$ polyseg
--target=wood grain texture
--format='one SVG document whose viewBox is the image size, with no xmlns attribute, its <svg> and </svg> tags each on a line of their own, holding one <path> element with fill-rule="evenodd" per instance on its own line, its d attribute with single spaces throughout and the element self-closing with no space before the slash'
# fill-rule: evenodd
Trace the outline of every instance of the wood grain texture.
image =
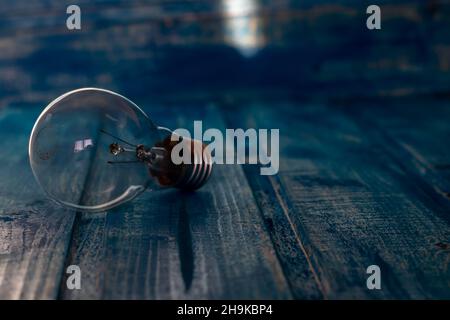
<svg viewBox="0 0 450 320">
<path fill-rule="evenodd" d="M 178 190 L 167 190 L 156 192 L 147 192 L 125 206 L 98 215 L 81 214 L 77 219 L 70 257 L 68 264 L 78 264 L 83 271 L 83 284 L 81 290 L 71 291 L 62 288 L 61 297 L 65 299 L 95 298 L 114 299 L 138 298 L 153 299 L 199 299 L 238 298 L 257 299 L 266 298 L 275 299 L 290 298 L 291 294 L 264 223 L 241 168 L 237 166 L 216 166 L 211 181 L 202 189 L 194 193 L 183 193 Z M 223 128 L 223 123 L 215 108 L 197 106 L 193 108 L 169 107 L 159 109 L 154 106 L 149 109 L 161 125 L 192 125 L 191 120 L 202 119 L 207 126 Z"/>
<path fill-rule="evenodd" d="M 449 210 L 435 203 L 423 191 L 410 182 L 408 174 L 387 155 L 383 146 L 370 139 L 361 128 L 343 114 L 326 105 L 306 103 L 295 106 L 290 103 L 267 104 L 261 102 L 245 107 L 227 107 L 228 122 L 236 126 L 270 128 L 280 128 L 281 169 L 275 190 L 281 188 L 292 209 L 288 210 L 290 219 L 305 248 L 314 271 L 318 276 L 325 298 L 446 298 L 450 297 L 449 268 L 450 257 L 448 251 L 439 243 L 447 243 L 450 235 L 448 220 L 443 217 Z M 382 273 L 382 291 L 371 291 L 366 288 L 366 268 L 373 264 L 379 265 Z M 253 175 L 246 171 L 248 179 L 267 179 Z"/>
<path fill-rule="evenodd" d="M 261 177 L 259 172 L 260 166 L 245 165 L 244 170 L 252 190 L 254 196 L 264 217 L 267 228 L 271 236 L 287 279 L 290 284 L 291 290 L 296 299 L 324 299 L 324 289 L 316 271 L 313 262 L 302 238 L 290 216 L 293 209 L 287 198 L 284 190 L 280 185 L 279 176 Z"/>
<path fill-rule="evenodd" d="M 343 96 L 404 95 L 421 92 L 446 92 L 449 88 L 450 49 L 447 38 L 450 18 L 450 1 L 397 1 L 391 6 L 388 1 L 379 1 L 383 11 L 383 29 L 375 32 L 367 30 L 365 24 L 367 1 L 328 1 L 256 1 L 259 18 L 248 14 L 249 23 L 258 18 L 264 41 L 260 49 L 252 57 L 245 57 L 228 38 L 226 25 L 233 17 L 226 19 L 221 11 L 222 1 L 79 1 L 83 14 L 83 26 L 80 32 L 69 31 L 65 26 L 65 8 L 70 2 L 56 1 L 32 2 L 21 0 L 0 8 L 0 83 L 9 100 L 16 100 L 52 92 L 61 93 L 66 87 L 101 86 L 135 97 L 171 97 L 173 92 L 188 94 L 209 94 L 217 92 L 251 90 L 264 91 L 269 90 L 286 92 L 293 96 L 312 94 Z"/>
<path fill-rule="evenodd" d="M 63 270 L 64 262 L 70 239 L 74 214 L 58 207 L 48 200 L 35 181 L 29 165 L 27 150 L 28 138 L 37 110 L 24 112 L 25 108 L 21 105 L 0 110 L 0 126 L 1 130 L 0 151 L 1 164 L 0 171 L 0 299 L 56 299 Z"/>
<path fill-rule="evenodd" d="M 412 180 L 415 175 L 416 182 L 422 186 L 429 186 L 428 194 L 438 202 L 442 202 L 444 206 L 448 204 L 450 197 L 450 149 L 447 145 L 450 129 L 448 123 L 450 116 L 450 109 L 447 97 L 432 97 L 414 96 L 408 98 L 388 100 L 376 99 L 369 101 L 340 102 L 342 109 L 360 125 L 367 128 L 366 132 L 387 146 L 391 146 L 391 150 L 387 150 L 411 175 Z M 374 107 L 381 104 L 383 108 Z"/>
<path fill-rule="evenodd" d="M 81 1 L 83 28 L 79 33 L 65 29 L 67 1 L 18 1 L 0 7 L 0 298 L 134 298 L 160 299 L 165 298 L 449 298 L 449 189 L 448 118 L 450 1 L 379 1 L 383 14 L 383 30 L 369 33 L 365 28 L 366 3 L 358 0 L 326 1 L 258 1 L 257 15 L 248 14 L 249 22 L 260 22 L 265 43 L 253 57 L 245 57 L 227 37 L 225 25 L 234 18 L 224 18 L 221 1 L 124 1 Z M 227 126 L 281 128 L 281 173 L 277 177 L 261 177 L 257 167 L 217 167 L 207 187 L 192 195 L 166 189 L 159 194 L 147 192 L 129 204 L 103 214 L 73 214 L 51 204 L 38 188 L 30 171 L 26 154 L 28 135 L 42 106 L 66 91 L 83 86 L 96 86 L 114 90 L 142 105 L 158 124 L 174 127 L 191 127 L 193 119 L 203 119 L 208 126 L 223 128 L 222 116 L 227 117 Z M 444 93 L 437 103 L 431 95 L 412 105 L 385 106 L 385 96 L 403 97 L 416 93 Z M 82 270 L 82 290 L 67 291 L 63 271 L 68 264 L 78 264 Z M 381 265 L 383 291 L 367 291 L 365 268 L 371 264 Z M 302 96 L 344 97 L 344 107 L 325 103 L 305 103 L 295 100 Z M 205 106 L 210 100 L 225 107 L 220 114 L 215 106 Z"/>
</svg>

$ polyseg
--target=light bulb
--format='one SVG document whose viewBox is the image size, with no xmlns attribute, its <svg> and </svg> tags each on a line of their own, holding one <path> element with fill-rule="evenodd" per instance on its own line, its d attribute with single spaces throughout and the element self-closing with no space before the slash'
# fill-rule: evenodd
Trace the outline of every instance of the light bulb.
<svg viewBox="0 0 450 320">
<path fill-rule="evenodd" d="M 168 129 L 156 126 L 139 107 L 125 97 L 111 91 L 94 88 L 82 88 L 62 95 L 49 104 L 37 119 L 30 136 L 29 149 L 30 162 L 35 178 L 49 197 L 64 205 L 83 211 L 101 211 L 109 209 L 132 199 L 148 188 L 154 190 L 163 187 L 176 187 L 186 189 L 197 189 L 205 183 L 211 174 L 212 166 L 211 155 L 205 151 L 204 145 L 199 141 L 177 136 L 187 147 L 191 155 L 191 163 L 174 164 L 171 160 L 171 151 L 178 141 L 171 139 L 173 133 Z"/>
</svg>

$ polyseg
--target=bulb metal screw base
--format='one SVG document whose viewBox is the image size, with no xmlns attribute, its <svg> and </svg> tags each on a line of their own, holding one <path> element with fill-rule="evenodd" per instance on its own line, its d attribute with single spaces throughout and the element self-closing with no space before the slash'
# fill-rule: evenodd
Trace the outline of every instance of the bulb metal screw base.
<svg viewBox="0 0 450 320">
<path fill-rule="evenodd" d="M 202 142 L 195 140 L 189 139 L 191 143 L 187 144 L 190 146 L 191 158 L 192 160 L 190 164 L 182 164 L 182 169 L 181 174 L 178 180 L 175 184 L 174 187 L 186 190 L 194 190 L 198 189 L 204 185 L 208 180 L 211 175 L 213 166 L 211 154 L 205 149 L 206 146 Z"/>
</svg>

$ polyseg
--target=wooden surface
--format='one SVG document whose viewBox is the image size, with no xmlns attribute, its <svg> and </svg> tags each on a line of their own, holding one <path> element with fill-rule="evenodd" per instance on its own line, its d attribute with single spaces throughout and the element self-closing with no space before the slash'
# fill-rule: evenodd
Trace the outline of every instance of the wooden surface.
<svg viewBox="0 0 450 320">
<path fill-rule="evenodd" d="M 385 14 L 382 31 L 370 34 L 365 27 L 365 5 L 358 1 L 290 1 L 258 2 L 257 16 L 261 17 L 266 43 L 254 57 L 247 57 L 227 43 L 222 26 L 228 20 L 221 15 L 221 1 L 133 1 L 81 1 L 83 30 L 71 32 L 65 29 L 65 1 L 15 2 L 0 8 L 0 299 L 240 299 L 315 299 L 450 298 L 450 157 L 449 14 L 449 1 L 380 1 Z M 191 128 L 194 120 L 203 120 L 204 128 L 280 128 L 280 174 L 261 177 L 258 166 L 217 165 L 209 184 L 194 194 L 168 190 L 157 193 L 146 192 L 131 202 L 107 212 L 93 214 L 69 211 L 52 203 L 37 186 L 28 163 L 28 138 L 35 120 L 47 103 L 66 91 L 83 86 L 95 86 L 115 90 L 139 104 L 160 126 Z M 366 267 L 375 264 L 381 267 L 382 290 L 366 289 Z M 68 290 L 66 284 L 66 267 L 75 264 L 82 269 L 81 290 Z"/>
</svg>

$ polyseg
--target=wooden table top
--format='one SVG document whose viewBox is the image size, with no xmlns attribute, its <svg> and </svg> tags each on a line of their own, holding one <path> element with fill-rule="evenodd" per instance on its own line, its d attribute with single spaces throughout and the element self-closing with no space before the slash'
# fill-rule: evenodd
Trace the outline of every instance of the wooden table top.
<svg viewBox="0 0 450 320">
<path fill-rule="evenodd" d="M 437 9 L 422 6 L 420 1 L 399 1 L 397 9 L 387 6 L 389 15 L 380 34 L 365 36 L 344 23 L 358 21 L 359 5 L 351 1 L 339 1 L 335 20 L 331 20 L 326 1 L 288 10 L 267 5 L 261 6 L 261 16 L 277 22 L 269 40 L 276 45 L 264 47 L 254 58 L 244 57 L 224 42 L 217 25 L 224 19 L 217 11 L 218 2 L 194 1 L 182 5 L 170 0 L 146 4 L 136 1 L 102 1 L 94 5 L 81 0 L 83 30 L 69 32 L 65 27 L 65 6 L 44 1 L 34 4 L 22 0 L 0 9 L 0 299 L 313 299 L 450 298 L 450 155 L 449 44 L 444 31 L 449 30 L 448 5 Z M 52 203 L 37 185 L 30 169 L 27 150 L 29 135 L 37 116 L 51 100 L 71 89 L 88 86 L 102 87 L 122 93 L 143 108 L 157 124 L 172 128 L 191 127 L 194 120 L 202 120 L 205 128 L 278 128 L 280 132 L 280 172 L 275 176 L 261 176 L 256 165 L 217 165 L 207 186 L 192 194 L 174 190 L 147 192 L 130 202 L 107 212 L 93 214 L 71 211 Z M 82 271 L 81 290 L 69 290 L 66 285 L 68 265 L 78 265 Z M 366 268 L 375 264 L 381 268 L 382 290 L 368 290 Z M 291 26 L 298 20 L 305 22 L 298 28 Z M 324 25 L 316 22 L 325 16 Z"/>
</svg>

